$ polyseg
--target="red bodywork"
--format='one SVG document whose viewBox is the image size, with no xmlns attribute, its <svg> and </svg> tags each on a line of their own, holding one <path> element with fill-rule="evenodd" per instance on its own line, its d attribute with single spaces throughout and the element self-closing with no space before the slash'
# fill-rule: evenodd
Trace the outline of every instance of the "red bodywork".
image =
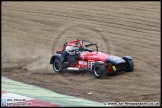
<svg viewBox="0 0 162 108">
<path fill-rule="evenodd" d="M 92 52 L 84 51 L 80 54 L 80 57 L 77 64 L 76 65 L 72 64 L 69 66 L 72 67 L 84 68 L 88 68 L 92 69 L 92 64 L 98 61 L 102 62 L 104 63 L 106 58 L 111 57 L 109 56 L 114 56 L 112 55 L 96 51 Z M 66 50 L 65 49 L 67 45 L 73 46 L 76 46 L 76 42 L 77 43 L 81 45 L 83 44 L 82 41 L 78 40 L 72 40 L 67 42 L 66 42 L 62 48 L 62 50 Z M 113 70 L 111 64 L 105 69 L 109 72 L 113 72 Z"/>
</svg>

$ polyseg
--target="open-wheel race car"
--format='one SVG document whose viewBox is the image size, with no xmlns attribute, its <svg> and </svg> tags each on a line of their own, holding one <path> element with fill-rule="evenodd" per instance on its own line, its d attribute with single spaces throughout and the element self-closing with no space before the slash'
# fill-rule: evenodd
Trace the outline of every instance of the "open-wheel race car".
<svg viewBox="0 0 162 108">
<path fill-rule="evenodd" d="M 53 69 L 56 73 L 60 73 L 64 71 L 65 70 L 84 71 L 93 71 L 95 77 L 100 78 L 104 76 L 105 76 L 106 73 L 110 73 L 123 72 L 121 71 L 128 72 L 132 72 L 134 68 L 134 64 L 132 60 L 132 57 L 128 56 L 120 57 L 109 54 L 108 54 L 101 52 L 98 51 L 98 46 L 97 44 L 86 40 L 77 39 L 75 40 L 68 41 L 63 44 L 62 50 L 56 51 L 56 54 L 53 55 L 50 60 L 50 64 L 52 64 Z"/>
</svg>

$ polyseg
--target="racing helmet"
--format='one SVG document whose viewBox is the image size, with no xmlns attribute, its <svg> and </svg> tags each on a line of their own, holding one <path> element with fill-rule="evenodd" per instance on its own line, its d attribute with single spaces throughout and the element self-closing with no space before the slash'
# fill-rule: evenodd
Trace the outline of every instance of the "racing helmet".
<svg viewBox="0 0 162 108">
<path fill-rule="evenodd" d="M 74 55 L 74 47 L 72 46 L 66 46 L 65 50 L 71 55 Z"/>
</svg>

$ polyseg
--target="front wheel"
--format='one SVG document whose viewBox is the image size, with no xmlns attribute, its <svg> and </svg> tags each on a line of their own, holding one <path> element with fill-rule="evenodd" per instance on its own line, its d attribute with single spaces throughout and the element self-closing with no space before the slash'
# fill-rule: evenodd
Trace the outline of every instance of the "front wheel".
<svg viewBox="0 0 162 108">
<path fill-rule="evenodd" d="M 101 77 L 105 76 L 106 72 L 105 66 L 103 64 L 95 63 L 94 66 L 93 70 L 95 77 L 99 78 L 103 78 Z"/>
<path fill-rule="evenodd" d="M 53 65 L 53 69 L 56 73 L 60 73 L 64 70 L 63 69 L 62 63 L 60 59 L 56 58 L 55 60 L 54 58 Z"/>
<path fill-rule="evenodd" d="M 126 72 L 132 72 L 134 68 L 134 64 L 132 60 L 133 59 L 125 59 L 126 63 L 127 63 L 126 68 Z"/>
</svg>

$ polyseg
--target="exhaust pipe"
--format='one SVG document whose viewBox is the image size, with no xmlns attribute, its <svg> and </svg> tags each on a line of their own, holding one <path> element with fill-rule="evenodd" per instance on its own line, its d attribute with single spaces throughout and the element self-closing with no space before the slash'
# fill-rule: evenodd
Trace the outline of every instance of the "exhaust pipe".
<svg viewBox="0 0 162 108">
<path fill-rule="evenodd" d="M 79 71 L 79 68 L 73 67 L 68 67 L 67 70 Z"/>
</svg>

